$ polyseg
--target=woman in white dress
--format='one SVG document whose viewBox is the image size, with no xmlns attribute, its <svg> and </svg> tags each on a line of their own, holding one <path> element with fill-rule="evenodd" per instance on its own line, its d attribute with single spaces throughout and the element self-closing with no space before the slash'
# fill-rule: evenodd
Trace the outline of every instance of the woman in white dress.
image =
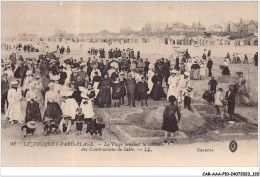
<svg viewBox="0 0 260 177">
<path fill-rule="evenodd" d="M 179 72 L 175 70 L 173 70 L 172 72 L 171 70 L 171 75 L 168 79 L 169 88 L 168 91 L 167 95 L 167 99 L 169 102 L 169 97 L 172 95 L 176 97 L 177 99 L 178 95 L 177 87 L 178 81 L 178 77 L 175 75 Z"/>
<path fill-rule="evenodd" d="M 72 120 L 74 120 L 75 119 L 76 111 L 79 106 L 76 100 L 75 91 L 76 91 L 74 83 L 70 83 L 69 86 L 65 85 L 63 86 L 63 90 L 61 91 L 61 95 L 63 100 L 61 106 L 62 113 L 65 115 L 71 116 Z"/>
<path fill-rule="evenodd" d="M 86 119 L 93 118 L 93 117 L 95 114 L 93 108 L 93 100 L 95 96 L 95 92 L 93 88 L 92 89 L 92 84 L 89 83 L 88 86 L 88 88 L 83 90 L 82 91 L 81 95 L 82 99 L 80 106 L 82 109 L 83 115 L 84 113 L 84 118 Z"/>
<path fill-rule="evenodd" d="M 148 90 L 147 94 L 150 94 L 152 90 L 153 86 L 152 78 L 154 75 L 154 71 L 153 70 L 149 70 L 147 75 L 148 79 L 148 84 L 149 92 Z"/>
<path fill-rule="evenodd" d="M 9 105 L 6 113 L 5 118 L 9 118 L 10 123 L 13 124 L 14 124 L 14 121 L 18 121 L 18 123 L 22 123 L 24 120 L 22 115 L 21 106 L 22 93 L 21 88 L 18 88 L 18 81 L 13 81 L 9 84 L 13 87 L 8 90 L 8 92 L 7 99 L 9 103 Z"/>
</svg>

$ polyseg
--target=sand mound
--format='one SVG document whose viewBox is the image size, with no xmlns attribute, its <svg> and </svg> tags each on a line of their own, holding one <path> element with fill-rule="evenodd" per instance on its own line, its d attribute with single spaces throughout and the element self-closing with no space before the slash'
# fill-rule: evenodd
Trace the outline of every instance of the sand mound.
<svg viewBox="0 0 260 177">
<path fill-rule="evenodd" d="M 238 77 L 236 76 L 220 76 L 217 80 L 218 83 L 228 83 L 232 84 L 238 80 Z"/>
<path fill-rule="evenodd" d="M 186 109 L 182 109 L 184 110 L 181 110 L 181 120 L 178 125 L 181 131 L 196 131 L 198 128 L 206 123 L 204 119 L 197 113 L 194 113 Z M 147 115 L 144 120 L 144 127 L 148 129 L 160 130 L 162 125 L 163 119 L 163 113 L 165 108 L 164 107 L 160 107 L 156 109 L 150 112 L 151 113 Z"/>
</svg>

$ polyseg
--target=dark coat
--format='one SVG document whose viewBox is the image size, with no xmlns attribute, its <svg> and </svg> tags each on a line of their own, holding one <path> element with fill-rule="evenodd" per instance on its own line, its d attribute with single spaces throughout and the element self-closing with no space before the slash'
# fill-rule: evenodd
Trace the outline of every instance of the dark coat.
<svg viewBox="0 0 260 177">
<path fill-rule="evenodd" d="M 8 92 L 9 87 L 9 83 L 7 79 L 5 82 L 2 78 L 1 83 L 1 95 L 2 95 Z"/>
<path fill-rule="evenodd" d="M 134 78 L 130 79 L 127 79 L 126 82 L 127 93 L 130 94 L 135 94 L 136 88 L 136 82 Z"/>
<path fill-rule="evenodd" d="M 149 91 L 148 85 L 146 81 L 142 82 L 142 81 L 138 83 L 137 86 L 137 95 L 138 99 L 142 99 L 140 100 L 145 99 L 145 101 L 148 97 L 147 91 Z"/>
<path fill-rule="evenodd" d="M 164 111 L 163 118 L 162 130 L 173 133 L 179 130 L 176 117 L 175 115 L 177 112 L 178 120 L 180 120 L 181 116 L 180 111 L 178 107 L 179 106 L 173 105 L 175 104 L 171 104 L 167 106 L 166 107 Z"/>
</svg>

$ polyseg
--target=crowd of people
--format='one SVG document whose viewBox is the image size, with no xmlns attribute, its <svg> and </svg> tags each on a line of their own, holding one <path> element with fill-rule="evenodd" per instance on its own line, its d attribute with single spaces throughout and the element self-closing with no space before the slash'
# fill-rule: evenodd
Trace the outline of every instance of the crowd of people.
<svg viewBox="0 0 260 177">
<path fill-rule="evenodd" d="M 181 117 L 179 109 L 185 108 L 192 110 L 191 105 L 193 94 L 193 90 L 190 79 L 197 80 L 212 77 L 209 83 L 209 92 L 214 94 L 211 103 L 215 104 L 217 112 L 222 114 L 221 108 L 227 105 L 228 110 L 231 120 L 233 119 L 235 104 L 234 98 L 243 98 L 242 102 L 248 102 L 246 94 L 245 80 L 239 72 L 239 83 L 229 86 L 229 90 L 224 97 L 222 88 L 216 89 L 217 85 L 217 81 L 212 76 L 213 61 L 211 59 L 211 51 L 205 51 L 200 59 L 190 56 L 188 49 L 183 52 L 180 59 L 177 57 L 171 60 L 163 58 L 159 59 L 152 65 L 148 59 L 143 60 L 140 56 L 139 50 L 135 55 L 133 49 L 112 49 L 108 51 L 108 58 L 105 58 L 105 53 L 104 49 L 92 49 L 87 53 L 95 55 L 89 57 L 87 61 L 74 59 L 72 58 L 61 61 L 56 52 L 48 53 L 41 55 L 36 59 L 25 59 L 21 56 L 10 55 L 10 62 L 5 63 L 3 70 L 1 86 L 2 84 L 2 112 L 12 125 L 17 122 L 23 124 L 22 128 L 25 136 L 30 133 L 34 133 L 31 127 L 35 127 L 35 122 L 43 122 L 45 126 L 44 131 L 45 135 L 52 133 L 71 133 L 72 124 L 76 126 L 76 130 L 78 135 L 82 133 L 83 123 L 87 124 L 86 133 L 102 135 L 102 131 L 105 126 L 102 117 L 96 117 L 94 108 L 111 107 L 118 107 L 125 105 L 132 107 L 136 107 L 136 101 L 140 102 L 140 106 L 148 106 L 148 99 L 158 100 L 165 99 L 172 103 L 165 109 L 162 130 L 172 133 L 179 130 L 175 118 L 176 111 L 180 120 Z M 225 60 L 222 75 L 230 75 L 226 58 Z M 22 113 L 21 104 L 22 99 L 27 102 L 25 115 Z M 57 51 L 62 54 L 65 50 L 63 46 L 61 48 L 57 45 Z M 40 109 L 44 109 L 44 113 L 42 116 Z M 66 52 L 70 52 L 69 45 Z M 210 97 L 206 95 L 206 101 Z M 171 117 L 175 117 L 173 123 Z M 96 56 L 99 51 L 100 57 Z M 124 101 L 127 96 L 127 103 Z M 174 123 L 174 128 L 170 125 Z"/>
</svg>

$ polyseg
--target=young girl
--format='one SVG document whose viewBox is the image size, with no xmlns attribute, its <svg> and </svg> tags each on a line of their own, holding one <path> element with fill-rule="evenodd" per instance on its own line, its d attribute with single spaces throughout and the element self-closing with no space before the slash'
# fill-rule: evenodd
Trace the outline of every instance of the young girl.
<svg viewBox="0 0 260 177">
<path fill-rule="evenodd" d="M 88 89 L 83 89 L 81 94 L 82 100 L 80 106 L 81 109 L 82 107 L 82 113 L 83 111 L 85 121 L 89 120 L 90 118 L 91 120 L 94 115 L 93 104 L 92 102 L 95 96 L 95 92 L 92 87 L 92 84 L 89 83 L 88 85 Z"/>
<path fill-rule="evenodd" d="M 21 131 L 25 132 L 24 133 L 24 137 L 25 137 L 29 134 L 35 135 L 34 134 L 34 133 L 36 129 L 36 122 L 32 120 L 33 121 L 30 121 L 25 124 L 21 127 Z"/>
<path fill-rule="evenodd" d="M 71 129 L 72 120 L 71 122 L 71 116 L 65 115 L 60 116 L 62 117 L 62 119 L 59 125 L 59 129 L 63 135 L 63 133 L 70 134 L 72 133 L 70 131 Z"/>
<path fill-rule="evenodd" d="M 184 108 L 188 108 L 190 111 L 191 100 L 193 96 L 193 95 L 192 89 L 194 88 L 188 87 L 184 92 L 183 97 L 184 95 Z"/>
<path fill-rule="evenodd" d="M 81 134 L 84 122 L 84 114 L 82 112 L 82 108 L 78 107 L 80 108 L 77 108 L 77 113 L 75 117 L 76 127 L 76 131 L 77 131 L 76 135 L 80 135 Z"/>
<path fill-rule="evenodd" d="M 167 143 L 168 135 L 168 133 L 171 133 L 171 143 L 173 143 L 173 133 L 178 131 L 179 130 L 177 122 L 178 123 L 180 120 L 181 116 L 180 111 L 177 105 L 175 105 L 176 98 L 175 96 L 171 96 L 169 97 L 170 105 L 166 106 L 165 111 L 164 109 L 163 120 L 162 128 L 161 129 L 165 131 L 165 138 L 164 143 Z M 178 122 L 175 115 L 177 111 L 178 118 Z"/>
<path fill-rule="evenodd" d="M 111 87 L 112 89 L 112 99 L 114 103 L 115 107 L 118 107 L 116 106 L 120 107 L 119 104 L 122 90 L 123 90 L 122 84 L 120 84 L 119 79 L 119 78 L 118 76 L 114 82 L 113 82 L 111 86 L 113 87 Z"/>
</svg>

